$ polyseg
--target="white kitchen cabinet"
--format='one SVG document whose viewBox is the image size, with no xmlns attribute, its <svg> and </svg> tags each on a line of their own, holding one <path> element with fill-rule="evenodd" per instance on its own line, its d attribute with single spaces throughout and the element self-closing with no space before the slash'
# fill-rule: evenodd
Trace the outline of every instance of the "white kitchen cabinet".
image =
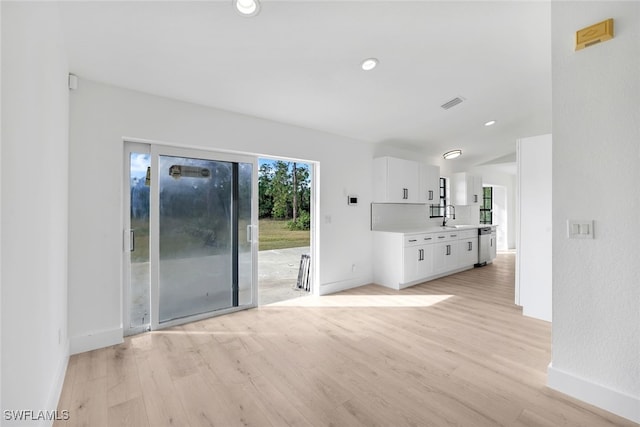
<svg viewBox="0 0 640 427">
<path fill-rule="evenodd" d="M 401 289 L 416 283 L 427 277 L 432 275 L 432 245 L 433 237 L 430 233 L 408 234 L 389 232 L 374 232 L 374 279 L 376 283 L 395 289 Z"/>
<path fill-rule="evenodd" d="M 466 230 L 460 233 L 458 244 L 458 259 L 460 267 L 472 266 L 478 263 L 478 235 L 477 230 Z"/>
<path fill-rule="evenodd" d="M 420 165 L 418 162 L 390 157 L 374 158 L 374 202 L 389 203 L 425 203 L 420 198 L 420 178 L 419 173 Z"/>
<path fill-rule="evenodd" d="M 496 227 L 492 227 L 491 235 L 489 252 L 490 256 L 490 260 L 492 261 L 496 258 L 497 254 L 497 232 Z"/>
<path fill-rule="evenodd" d="M 420 190 L 419 192 L 420 202 L 431 204 L 439 204 L 440 200 L 440 167 L 431 165 L 421 164 L 420 167 Z"/>
<path fill-rule="evenodd" d="M 420 245 L 405 246 L 404 251 L 404 269 L 402 282 L 405 283 L 413 282 L 429 276 L 432 274 L 432 244 L 418 244 Z"/>
<path fill-rule="evenodd" d="M 448 271 L 455 270 L 458 266 L 458 256 L 457 233 L 452 232 L 450 233 L 438 233 L 436 236 L 436 242 L 433 246 L 433 273 L 436 275 L 448 272 Z"/>
<path fill-rule="evenodd" d="M 477 261 L 477 227 L 472 229 L 405 233 L 388 231 L 374 231 L 373 249 L 374 283 L 399 290 L 420 283 L 450 274 L 472 268 Z M 472 242 L 472 251 L 468 250 L 468 242 Z M 470 256 L 469 252 L 473 252 L 473 258 Z"/>
<path fill-rule="evenodd" d="M 482 203 L 483 196 L 482 181 L 482 177 L 464 172 L 462 173 L 454 173 L 451 178 L 451 188 L 452 194 L 451 203 L 455 205 L 478 205 Z"/>
</svg>

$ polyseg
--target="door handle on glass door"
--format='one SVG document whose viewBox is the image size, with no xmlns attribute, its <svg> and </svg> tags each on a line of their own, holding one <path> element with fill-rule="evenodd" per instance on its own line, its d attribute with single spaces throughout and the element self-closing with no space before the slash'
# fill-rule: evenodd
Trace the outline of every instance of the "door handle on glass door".
<svg viewBox="0 0 640 427">
<path fill-rule="evenodd" d="M 247 225 L 247 242 L 252 243 L 256 242 L 257 241 L 258 231 L 257 232 L 258 226 L 256 225 Z M 254 239 L 254 236 L 256 236 L 256 239 Z"/>
<path fill-rule="evenodd" d="M 136 237 L 134 231 L 133 233 L 133 229 L 128 229 L 130 230 L 124 230 L 124 232 L 122 238 L 122 245 L 125 252 L 132 252 L 135 250 L 136 244 Z"/>
</svg>

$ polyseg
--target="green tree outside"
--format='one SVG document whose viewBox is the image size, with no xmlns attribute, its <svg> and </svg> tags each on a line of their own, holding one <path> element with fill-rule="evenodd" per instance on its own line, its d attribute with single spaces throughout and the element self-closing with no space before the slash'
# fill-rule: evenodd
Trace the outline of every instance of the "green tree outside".
<svg viewBox="0 0 640 427">
<path fill-rule="evenodd" d="M 310 230 L 310 203 L 311 193 L 309 165 L 304 163 L 278 161 L 272 162 L 261 163 L 259 170 L 259 217 L 264 219 L 289 220 L 288 227 L 295 230 Z"/>
</svg>

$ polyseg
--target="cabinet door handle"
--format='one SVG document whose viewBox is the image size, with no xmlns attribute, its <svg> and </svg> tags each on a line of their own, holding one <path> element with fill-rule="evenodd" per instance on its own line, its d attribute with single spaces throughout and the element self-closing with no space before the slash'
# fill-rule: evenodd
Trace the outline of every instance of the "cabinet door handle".
<svg viewBox="0 0 640 427">
<path fill-rule="evenodd" d="M 472 242 L 468 242 L 468 251 L 472 251 Z"/>
<path fill-rule="evenodd" d="M 452 234 L 452 235 L 449 236 L 453 238 L 457 237 L 457 235 L 456 234 Z"/>
<path fill-rule="evenodd" d="M 433 190 L 429 190 L 428 193 L 428 200 L 433 200 Z"/>
<path fill-rule="evenodd" d="M 477 203 L 478 201 L 478 195 L 476 194 L 474 194 L 474 203 Z"/>
<path fill-rule="evenodd" d="M 403 188 L 403 199 L 408 199 L 408 190 L 407 188 Z"/>
<path fill-rule="evenodd" d="M 418 240 L 416 239 L 410 239 L 409 242 L 415 242 Z"/>
<path fill-rule="evenodd" d="M 447 236 L 438 236 L 438 239 L 443 239 Z"/>
<path fill-rule="evenodd" d="M 424 238 L 425 241 L 428 241 L 433 239 L 430 237 Z"/>
<path fill-rule="evenodd" d="M 493 247 L 493 238 L 491 238 L 490 241 L 490 246 Z"/>
<path fill-rule="evenodd" d="M 423 261 L 425 259 L 424 256 L 424 249 L 420 249 L 419 252 L 419 261 Z"/>
<path fill-rule="evenodd" d="M 451 245 L 446 245 L 446 255 L 451 255 Z"/>
<path fill-rule="evenodd" d="M 133 229 L 131 229 L 130 232 L 130 252 L 136 251 L 135 250 L 135 234 Z"/>
</svg>

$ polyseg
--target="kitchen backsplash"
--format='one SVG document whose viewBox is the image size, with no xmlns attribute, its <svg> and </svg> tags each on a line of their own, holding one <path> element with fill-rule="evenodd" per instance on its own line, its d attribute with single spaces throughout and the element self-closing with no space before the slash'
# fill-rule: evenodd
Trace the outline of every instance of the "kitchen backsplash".
<svg viewBox="0 0 640 427">
<path fill-rule="evenodd" d="M 424 204 L 405 204 L 383 203 L 371 203 L 371 230 L 378 230 L 399 227 L 422 227 L 437 226 L 442 224 L 442 218 L 429 218 L 429 212 L 428 205 Z M 448 219 L 446 224 L 462 224 L 477 225 L 479 222 L 479 206 L 475 205 L 466 206 L 460 205 L 455 207 L 455 212 L 456 220 Z"/>
</svg>

